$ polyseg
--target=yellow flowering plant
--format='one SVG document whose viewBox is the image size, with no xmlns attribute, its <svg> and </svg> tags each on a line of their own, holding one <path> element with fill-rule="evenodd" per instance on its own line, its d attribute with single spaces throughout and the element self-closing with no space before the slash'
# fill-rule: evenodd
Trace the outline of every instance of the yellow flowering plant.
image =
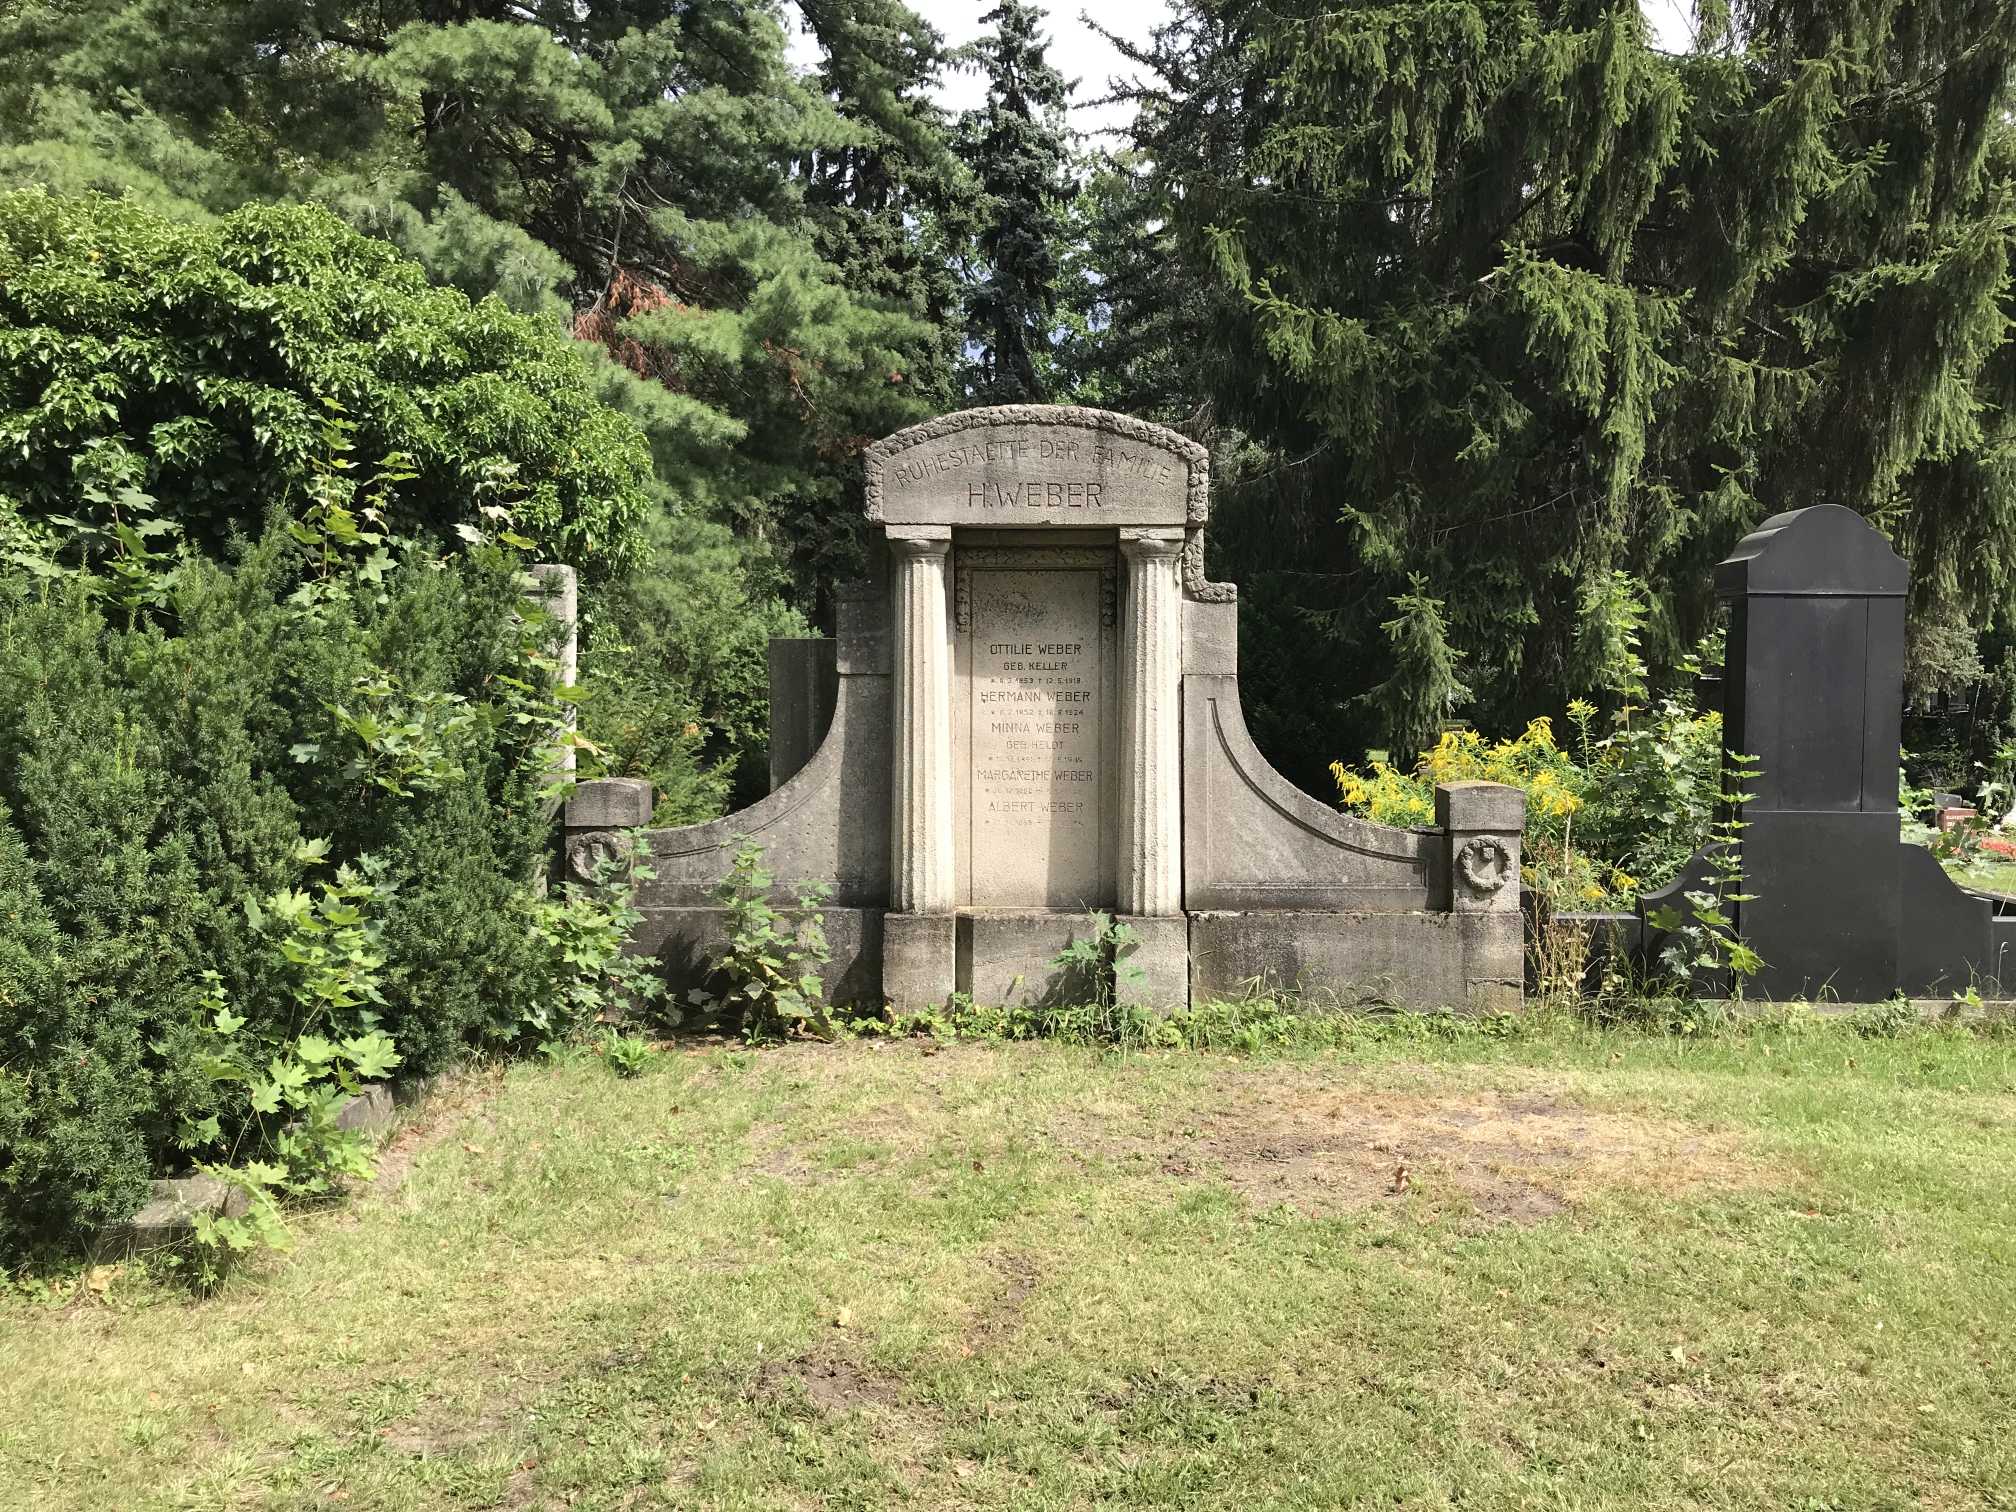
<svg viewBox="0 0 2016 1512">
<path fill-rule="evenodd" d="M 1410 827 L 1433 824 L 1435 786 L 1451 780 L 1486 780 L 1518 787 L 1528 796 L 1521 880 L 1547 911 L 1629 907 L 1641 889 L 1667 881 L 1706 835 L 1719 789 L 1720 721 L 1714 714 L 1700 715 L 1672 701 L 1652 710 L 1622 709 L 1608 735 L 1594 734 L 1595 707 L 1578 699 L 1567 708 L 1577 732 L 1573 751 L 1562 747 L 1548 718 L 1534 718 L 1516 738 L 1495 740 L 1474 729 L 1449 730 L 1407 770 L 1379 760 L 1361 769 L 1333 762 L 1341 807 L 1379 823 Z"/>
</svg>

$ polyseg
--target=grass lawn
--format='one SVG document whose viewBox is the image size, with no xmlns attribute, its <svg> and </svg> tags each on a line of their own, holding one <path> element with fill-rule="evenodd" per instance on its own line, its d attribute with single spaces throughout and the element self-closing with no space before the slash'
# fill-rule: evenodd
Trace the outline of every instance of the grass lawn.
<svg viewBox="0 0 2016 1512">
<path fill-rule="evenodd" d="M 259 1261 L 202 1304 L 130 1267 L 51 1302 L 17 1291 L 0 1306 L 0 1504 L 10 1507 L 1240 1507 L 2016 1507 L 2016 1040 L 1933 1031 L 1866 1040 L 1841 1024 L 1681 1039 L 1563 1025 L 1505 1038 L 1382 1032 L 1352 1051 L 1275 1059 L 915 1042 L 667 1052 L 631 1082 L 591 1060 L 467 1078 L 393 1141 L 380 1182 L 346 1208 L 302 1217 L 293 1253 Z"/>
</svg>

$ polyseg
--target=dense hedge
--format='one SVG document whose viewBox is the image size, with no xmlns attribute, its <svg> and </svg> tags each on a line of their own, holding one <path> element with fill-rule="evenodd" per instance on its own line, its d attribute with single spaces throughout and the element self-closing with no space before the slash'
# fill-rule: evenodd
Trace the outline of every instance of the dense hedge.
<svg viewBox="0 0 2016 1512">
<path fill-rule="evenodd" d="M 190 539 L 216 552 L 234 529 L 256 534 L 269 508 L 301 501 L 325 452 L 323 428 L 330 400 L 354 417 L 357 455 L 370 462 L 403 455 L 410 475 L 393 486 L 386 524 L 407 533 L 476 522 L 483 503 L 506 501 L 545 555 L 598 572 L 627 565 L 638 553 L 652 460 L 641 430 L 598 398 L 585 349 L 553 325 L 428 283 L 418 265 L 313 206 L 250 207 L 207 226 L 172 221 L 123 201 L 22 191 L 0 194 L 0 495 L 16 498 L 29 518 L 88 517 L 124 487 L 164 500 Z"/>
<path fill-rule="evenodd" d="M 372 582 L 302 600 L 303 548 L 276 529 L 229 567 L 191 557 L 175 567 L 160 610 L 133 618 L 106 609 L 103 584 L 85 574 L 0 576 L 0 865 L 0 1257 L 66 1238 L 132 1211 L 153 1173 L 207 1153 L 177 1136 L 227 1103 L 203 1073 L 205 971 L 215 970 L 252 1043 L 291 1035 L 288 962 L 258 930 L 245 903 L 313 885 L 342 863 L 373 856 L 390 891 L 379 910 L 386 993 L 374 1011 L 412 1072 L 433 1068 L 466 1046 L 511 1044 L 545 986 L 527 910 L 546 842 L 540 744 L 550 734 L 534 632 L 519 620 L 519 568 L 506 555 L 486 551 L 442 563 L 421 553 Z M 339 716 L 371 710 L 392 765 Z M 325 859 L 304 864 L 302 841 L 328 840 Z M 209 1154 L 228 1153 L 230 1117 Z"/>
</svg>

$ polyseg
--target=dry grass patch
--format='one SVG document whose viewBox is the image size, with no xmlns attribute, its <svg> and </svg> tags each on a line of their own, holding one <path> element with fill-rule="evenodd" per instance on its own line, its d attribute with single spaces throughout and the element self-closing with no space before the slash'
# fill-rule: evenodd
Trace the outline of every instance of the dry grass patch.
<svg viewBox="0 0 2016 1512">
<path fill-rule="evenodd" d="M 1723 1130 L 1586 1105 L 1566 1080 L 1525 1079 L 1515 1088 L 1381 1089 L 1363 1068 L 1239 1064 L 1214 1070 L 1165 1106 L 1113 1097 L 1110 1088 L 1051 1110 L 1038 1122 L 1017 1111 L 1013 1083 L 975 1086 L 974 1069 L 1015 1057 L 1018 1047 L 959 1047 L 925 1054 L 907 1046 L 867 1045 L 802 1054 L 796 1070 L 806 1084 L 805 1117 L 779 1121 L 757 1132 L 752 1164 L 765 1177 L 813 1184 L 929 1163 L 954 1145 L 989 1143 L 997 1155 L 1018 1144 L 1086 1172 L 1122 1177 L 1145 1170 L 1176 1188 L 1218 1183 L 1257 1208 L 1286 1207 L 1306 1217 L 1334 1217 L 1382 1204 L 1426 1198 L 1465 1206 L 1484 1224 L 1540 1222 L 1610 1191 L 1675 1198 L 1698 1192 L 1738 1192 L 1788 1184 L 1798 1173 Z M 885 1098 L 876 1082 L 900 1065 L 904 1094 Z"/>
</svg>

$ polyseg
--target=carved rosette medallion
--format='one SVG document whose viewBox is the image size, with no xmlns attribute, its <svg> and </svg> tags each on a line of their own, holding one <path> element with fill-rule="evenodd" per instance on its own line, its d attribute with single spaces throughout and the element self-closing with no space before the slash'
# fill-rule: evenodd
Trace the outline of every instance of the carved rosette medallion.
<svg viewBox="0 0 2016 1512">
<path fill-rule="evenodd" d="M 1457 852 L 1456 869 L 1464 885 L 1474 896 L 1485 897 L 1497 893 L 1513 878 L 1516 869 L 1510 850 L 1502 841 L 1490 836 L 1475 836 L 1464 843 Z"/>
</svg>

